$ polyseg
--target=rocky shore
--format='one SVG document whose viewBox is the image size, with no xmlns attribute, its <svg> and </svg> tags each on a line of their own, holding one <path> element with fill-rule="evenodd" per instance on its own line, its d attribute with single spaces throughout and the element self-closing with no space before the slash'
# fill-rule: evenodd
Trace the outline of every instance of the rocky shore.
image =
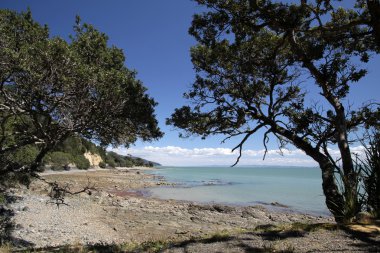
<svg viewBox="0 0 380 253">
<path fill-rule="evenodd" d="M 328 230 L 324 229 L 286 236 L 280 232 L 275 238 L 265 237 L 268 228 L 285 227 L 290 224 L 334 224 L 331 217 L 318 217 L 306 214 L 291 213 L 291 211 L 281 212 L 270 211 L 262 206 L 237 207 L 214 204 L 200 204 L 181 201 L 153 199 L 144 195 L 143 189 L 168 184 L 162 179 L 150 174 L 144 174 L 144 169 L 97 170 L 84 172 L 44 173 L 45 180 L 67 186 L 72 192 L 91 184 L 96 189 L 76 195 L 66 195 L 64 206 L 52 204 L 48 195 L 50 189 L 42 181 L 34 182 L 29 189 L 23 188 L 15 190 L 14 194 L 18 199 L 12 206 L 15 211 L 13 219 L 15 226 L 13 236 L 19 247 L 30 247 L 37 248 L 67 245 L 117 244 L 130 243 L 137 244 L 150 241 L 190 242 L 184 246 L 168 249 L 164 252 L 255 252 L 248 249 L 271 247 L 281 251 L 291 248 L 296 252 L 340 250 L 346 252 L 376 249 L 379 242 L 379 236 L 375 235 L 373 243 L 366 243 L 341 230 Z M 226 233 L 231 240 L 224 240 L 206 244 L 200 238 L 208 238 L 216 233 Z"/>
</svg>

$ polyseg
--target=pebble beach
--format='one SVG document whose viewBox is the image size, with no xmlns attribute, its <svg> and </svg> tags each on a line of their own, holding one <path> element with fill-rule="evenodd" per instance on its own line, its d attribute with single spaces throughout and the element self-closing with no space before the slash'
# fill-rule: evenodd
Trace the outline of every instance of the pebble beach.
<svg viewBox="0 0 380 253">
<path fill-rule="evenodd" d="M 278 227 L 285 227 L 290 224 L 334 224 L 333 217 L 316 216 L 284 210 L 280 211 L 270 210 L 261 205 L 251 206 L 230 206 L 212 203 L 204 204 L 185 201 L 155 199 L 146 194 L 144 189 L 171 185 L 164 179 L 143 171 L 148 168 L 57 172 L 42 173 L 45 180 L 69 186 L 71 191 L 75 191 L 84 187 L 90 183 L 96 189 L 76 195 L 66 195 L 65 205 L 56 205 L 50 202 L 48 186 L 40 181 L 34 182 L 29 189 L 19 187 L 13 193 L 17 200 L 11 207 L 16 211 L 13 220 L 15 227 L 13 234 L 19 248 L 43 248 L 70 245 L 116 244 L 131 243 L 137 244 L 152 241 L 182 242 L 192 240 L 184 247 L 166 248 L 164 252 L 255 252 L 246 251 L 247 247 L 256 248 L 270 248 L 281 251 L 291 248 L 295 252 L 330 252 L 334 250 L 345 252 L 366 252 L 370 250 L 378 250 L 379 234 L 374 233 L 373 243 L 366 243 L 342 230 L 329 230 L 323 229 L 301 233 L 297 236 L 282 236 L 280 230 L 276 240 L 264 236 L 266 232 L 257 228 Z M 216 233 L 226 233 L 230 239 L 206 244 L 200 239 L 209 237 Z"/>
</svg>

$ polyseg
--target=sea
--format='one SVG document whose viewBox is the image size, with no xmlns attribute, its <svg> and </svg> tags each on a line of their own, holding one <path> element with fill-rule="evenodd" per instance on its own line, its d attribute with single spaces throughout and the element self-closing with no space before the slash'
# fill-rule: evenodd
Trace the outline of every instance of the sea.
<svg viewBox="0 0 380 253">
<path fill-rule="evenodd" d="M 325 204 L 325 199 L 322 190 L 321 170 L 316 167 L 276 166 L 258 166 L 224 167 L 215 166 L 209 167 L 180 167 L 164 166 L 149 172 L 158 176 L 164 177 L 168 182 L 175 183 L 175 186 L 161 187 L 157 187 L 149 189 L 150 195 L 156 198 L 182 200 L 191 201 L 201 203 L 212 203 L 247 206 L 260 204 L 274 209 L 281 205 L 287 206 L 286 210 L 296 212 L 327 216 L 329 212 Z"/>
</svg>

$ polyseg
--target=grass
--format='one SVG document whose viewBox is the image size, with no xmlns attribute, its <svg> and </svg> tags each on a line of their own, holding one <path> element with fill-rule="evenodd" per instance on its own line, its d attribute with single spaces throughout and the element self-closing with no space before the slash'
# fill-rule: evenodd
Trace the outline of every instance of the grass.
<svg viewBox="0 0 380 253">
<path fill-rule="evenodd" d="M 13 252 L 12 249 L 13 251 L 13 247 L 9 244 L 3 244 L 5 245 L 1 245 L 0 248 L 0 253 L 9 253 Z"/>
<path fill-rule="evenodd" d="M 35 249 L 25 249 L 5 251 L 3 252 L 1 247 L 0 249 L 0 253 L 16 252 L 25 253 L 46 253 L 50 252 L 59 253 L 119 253 L 132 252 L 130 253 L 139 252 L 154 253 L 159 252 L 169 246 L 169 242 L 163 241 L 147 241 L 140 244 L 131 242 L 118 245 L 114 244 L 103 244 L 89 245 L 87 246 L 79 244 L 62 246 L 58 247 L 51 247 Z"/>
<path fill-rule="evenodd" d="M 263 233 L 276 232 L 291 232 L 289 231 L 298 232 L 314 232 L 320 230 L 325 230 L 332 231 L 340 229 L 338 228 L 340 227 L 336 224 L 328 223 L 313 223 L 315 224 L 305 223 L 304 223 L 297 222 L 288 224 L 270 225 L 260 225 L 255 228 L 250 232 L 259 232 Z"/>
<path fill-rule="evenodd" d="M 221 230 L 223 231 L 218 231 L 210 235 L 204 237 L 200 239 L 206 241 L 207 243 L 218 242 L 227 240 L 232 237 L 231 236 L 230 232 L 229 232 L 226 230 Z"/>
<path fill-rule="evenodd" d="M 79 244 L 63 246 L 59 247 L 55 247 L 36 249 L 29 249 L 19 250 L 15 252 L 30 253 L 34 252 L 45 253 L 49 252 L 60 253 L 122 253 L 126 252 L 137 253 L 139 252 L 154 253 L 160 252 L 172 246 L 180 246 L 182 242 L 176 241 L 160 240 L 155 241 L 147 241 L 140 243 L 130 242 L 118 245 L 114 244 L 110 245 L 103 245 L 99 244 L 95 245 L 87 246 Z M 193 238 L 186 242 L 195 242 L 210 243 L 223 241 L 227 240 L 231 238 L 231 234 L 228 230 L 223 230 L 201 237 L 197 238 Z M 238 231 L 243 232 L 243 229 Z M 1 250 L 0 253 L 4 253 Z"/>
</svg>

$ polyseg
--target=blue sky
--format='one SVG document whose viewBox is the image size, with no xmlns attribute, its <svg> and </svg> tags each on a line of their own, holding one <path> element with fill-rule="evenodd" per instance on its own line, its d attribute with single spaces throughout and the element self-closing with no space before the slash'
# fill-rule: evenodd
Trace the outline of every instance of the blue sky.
<svg viewBox="0 0 380 253">
<path fill-rule="evenodd" d="M 51 35 L 67 38 L 72 30 L 76 15 L 81 15 L 82 21 L 92 24 L 101 31 L 106 33 L 110 39 L 109 43 L 123 49 L 126 56 L 126 64 L 129 68 L 137 70 L 139 78 L 148 89 L 148 93 L 159 103 L 156 112 L 160 127 L 166 134 L 161 140 L 150 143 L 144 143 L 138 142 L 128 150 L 122 147 L 116 149 L 119 153 L 136 155 L 159 162 L 165 165 L 232 165 L 236 158 L 236 154 L 231 154 L 231 148 L 240 141 L 235 139 L 221 145 L 222 136 L 213 137 L 205 140 L 195 137 L 184 139 L 178 138 L 178 132 L 171 127 L 165 125 L 165 119 L 171 115 L 175 108 L 187 103 L 181 96 L 190 87 L 195 75 L 190 59 L 189 52 L 190 47 L 195 44 L 195 40 L 187 33 L 193 14 L 203 10 L 191 0 L 114 0 L 110 1 L 90 0 L 70 0 L 64 1 L 38 0 L 1 0 L 0 7 L 24 12 L 30 6 L 34 19 L 38 22 L 49 26 Z M 250 140 L 246 147 L 247 151 L 243 157 L 241 164 L 267 164 L 316 165 L 312 161 L 296 150 L 283 156 L 277 155 L 275 142 L 271 142 L 269 147 L 271 151 L 265 162 L 262 161 L 262 140 L 260 135 Z M 379 74 L 375 71 L 380 70 L 380 57 L 376 57 L 368 67 L 369 73 L 358 85 L 353 86 L 349 100 L 357 105 L 370 99 L 380 100 Z"/>
</svg>

